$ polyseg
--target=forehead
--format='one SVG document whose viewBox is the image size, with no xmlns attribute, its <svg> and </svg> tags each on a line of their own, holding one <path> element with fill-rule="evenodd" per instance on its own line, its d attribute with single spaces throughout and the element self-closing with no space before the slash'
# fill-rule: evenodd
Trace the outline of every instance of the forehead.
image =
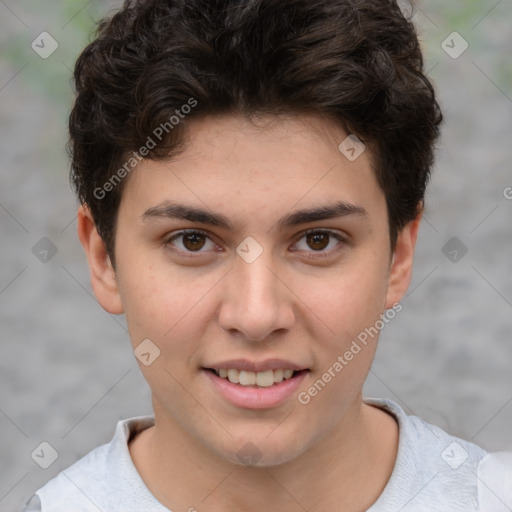
<svg viewBox="0 0 512 512">
<path fill-rule="evenodd" d="M 121 203 L 137 204 L 145 210 L 165 201 L 186 201 L 204 209 L 215 206 L 226 212 L 236 208 L 237 213 L 253 216 L 257 212 L 262 217 L 266 212 L 290 210 L 295 206 L 309 206 L 343 201 L 349 204 L 365 203 L 364 209 L 377 210 L 385 205 L 384 197 L 376 180 L 369 149 L 355 148 L 359 154 L 354 160 L 352 153 L 345 153 L 353 144 L 348 132 L 332 121 L 318 116 L 266 116 L 250 119 L 241 116 L 227 115 L 188 122 L 183 151 L 166 161 L 145 161 L 137 167 L 126 184 Z"/>
</svg>

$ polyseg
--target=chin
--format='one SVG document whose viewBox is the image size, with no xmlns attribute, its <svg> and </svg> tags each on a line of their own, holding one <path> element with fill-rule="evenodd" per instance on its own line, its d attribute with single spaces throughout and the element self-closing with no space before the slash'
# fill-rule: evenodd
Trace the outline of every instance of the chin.
<svg viewBox="0 0 512 512">
<path fill-rule="evenodd" d="M 218 454 L 231 463 L 248 468 L 267 468 L 282 465 L 291 462 L 303 453 L 297 449 L 297 442 L 289 445 L 285 440 L 274 439 L 272 442 L 266 437 L 256 438 L 253 436 L 248 436 L 248 440 L 238 441 L 235 446 L 231 446 L 223 451 L 217 451 Z"/>
</svg>

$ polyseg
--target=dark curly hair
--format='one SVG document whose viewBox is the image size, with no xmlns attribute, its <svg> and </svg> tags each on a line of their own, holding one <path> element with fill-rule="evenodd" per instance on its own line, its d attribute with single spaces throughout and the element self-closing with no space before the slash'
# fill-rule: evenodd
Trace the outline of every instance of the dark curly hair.
<svg viewBox="0 0 512 512">
<path fill-rule="evenodd" d="M 126 0 L 118 13 L 99 22 L 96 37 L 83 51 L 76 62 L 74 73 L 76 99 L 69 118 L 71 169 L 71 178 L 80 201 L 88 206 L 113 261 L 116 220 L 124 181 L 137 155 L 156 160 L 171 156 L 180 151 L 188 119 L 227 113 L 241 113 L 247 116 L 262 114 L 315 113 L 331 117 L 370 147 L 377 179 L 386 197 L 391 245 L 394 250 L 398 232 L 420 212 L 433 160 L 434 147 L 442 117 L 432 85 L 423 73 L 423 60 L 415 28 L 394 0 Z"/>
</svg>

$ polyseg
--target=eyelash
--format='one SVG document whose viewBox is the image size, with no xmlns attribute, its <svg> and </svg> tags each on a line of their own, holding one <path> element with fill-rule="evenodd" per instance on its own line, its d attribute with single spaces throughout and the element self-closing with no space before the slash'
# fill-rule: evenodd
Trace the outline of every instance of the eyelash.
<svg viewBox="0 0 512 512">
<path fill-rule="evenodd" d="M 328 257 L 339 250 L 340 250 L 340 245 L 348 245 L 349 243 L 348 239 L 340 234 L 334 231 L 323 229 L 318 229 L 312 228 L 302 233 L 296 244 L 305 237 L 311 234 L 316 234 L 327 235 L 334 238 L 342 243 L 337 246 L 337 247 L 328 251 L 306 251 L 308 252 L 312 252 L 316 255 L 312 256 L 308 255 L 307 258 L 311 259 L 315 259 Z M 180 231 L 168 238 L 165 243 L 165 247 L 172 252 L 181 256 L 191 258 L 196 258 L 201 255 L 201 251 L 185 251 L 175 248 L 171 242 L 185 235 L 194 234 L 199 234 L 204 236 L 213 241 L 208 233 L 199 229 L 189 229 Z"/>
</svg>

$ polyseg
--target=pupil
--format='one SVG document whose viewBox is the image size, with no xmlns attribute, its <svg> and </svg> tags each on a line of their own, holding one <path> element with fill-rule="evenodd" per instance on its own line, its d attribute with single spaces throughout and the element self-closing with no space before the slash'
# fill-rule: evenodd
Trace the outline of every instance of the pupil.
<svg viewBox="0 0 512 512">
<path fill-rule="evenodd" d="M 316 233 L 318 234 L 312 234 L 308 235 L 308 242 L 313 249 L 317 250 L 321 250 L 325 248 L 328 244 L 328 241 L 329 235 L 325 234 L 320 234 Z M 324 242 L 324 243 L 321 242 L 322 238 Z"/>
<path fill-rule="evenodd" d="M 189 233 L 191 234 L 186 234 L 184 238 L 184 244 L 186 248 L 190 250 L 194 250 L 201 249 L 204 245 L 204 239 L 203 235 L 196 233 Z M 203 240 L 200 239 L 203 238 Z"/>
</svg>

